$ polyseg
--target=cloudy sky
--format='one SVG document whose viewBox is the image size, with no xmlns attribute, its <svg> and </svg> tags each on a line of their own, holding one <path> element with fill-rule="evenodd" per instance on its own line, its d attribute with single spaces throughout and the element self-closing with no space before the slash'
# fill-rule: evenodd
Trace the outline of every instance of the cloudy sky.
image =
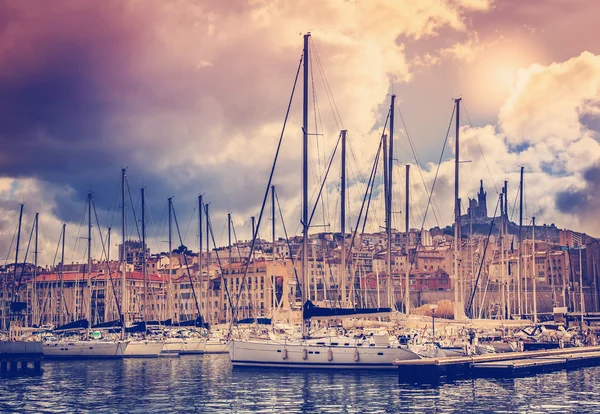
<svg viewBox="0 0 600 414">
<path fill-rule="evenodd" d="M 0 231 L 0 256 L 14 261 L 14 236 L 19 203 L 26 203 L 21 248 L 26 248 L 34 212 L 40 212 L 41 263 L 53 263 L 62 222 L 67 224 L 67 262 L 85 261 L 85 226 L 80 226 L 88 191 L 92 191 L 104 233 L 110 224 L 118 234 L 118 190 L 120 169 L 126 167 L 133 203 L 139 216 L 139 189 L 145 186 L 149 203 L 148 232 L 152 251 L 166 250 L 166 199 L 173 197 L 185 243 L 196 251 L 195 199 L 202 192 L 211 205 L 215 235 L 220 243 L 225 241 L 225 215 L 231 211 L 239 239 L 249 238 L 249 217 L 258 214 L 302 50 L 302 34 L 311 31 L 311 194 L 317 186 L 341 128 L 349 130 L 349 222 L 355 221 L 392 94 L 397 94 L 395 226 L 403 230 L 404 164 L 412 164 L 411 223 L 419 228 L 456 98 L 463 97 L 462 136 L 461 198 L 473 196 L 483 178 L 492 212 L 501 182 L 508 179 L 511 210 L 515 199 L 520 166 L 525 166 L 526 222 L 535 214 L 537 221 L 600 235 L 596 214 L 600 195 L 600 80 L 599 9 L 593 0 L 396 0 L 250 1 L 176 0 L 54 1 L 51 9 L 38 0 L 0 0 Z M 295 95 L 274 180 L 290 234 L 299 230 L 301 138 L 301 93 Z M 452 221 L 453 149 L 454 135 L 451 131 L 425 227 L 448 224 Z M 339 226 L 338 156 L 315 225 Z M 373 204 L 371 230 L 384 223 L 380 199 Z M 137 239 L 130 201 L 128 235 Z M 94 240 L 94 252 L 99 255 L 100 243 Z"/>
</svg>

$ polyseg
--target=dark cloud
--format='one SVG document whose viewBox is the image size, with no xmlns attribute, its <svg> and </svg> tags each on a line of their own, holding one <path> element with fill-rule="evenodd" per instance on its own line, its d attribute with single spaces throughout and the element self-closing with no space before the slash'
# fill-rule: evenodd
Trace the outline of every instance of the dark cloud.
<svg viewBox="0 0 600 414">
<path fill-rule="evenodd" d="M 584 171 L 583 178 L 585 182 L 585 186 L 583 189 L 571 188 L 565 191 L 557 192 L 555 199 L 556 205 L 559 210 L 564 213 L 581 216 L 579 217 L 583 219 L 592 217 L 597 214 L 600 203 L 600 163 Z"/>
</svg>

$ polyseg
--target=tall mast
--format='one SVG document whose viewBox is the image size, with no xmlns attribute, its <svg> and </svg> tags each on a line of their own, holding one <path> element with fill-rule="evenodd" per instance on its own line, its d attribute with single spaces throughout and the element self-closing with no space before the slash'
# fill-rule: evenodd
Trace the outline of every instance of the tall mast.
<svg viewBox="0 0 600 414">
<path fill-rule="evenodd" d="M 92 229 L 91 213 L 92 205 L 92 194 L 90 191 L 88 194 L 88 244 L 87 248 L 88 252 L 87 263 L 87 275 L 86 286 L 87 294 L 86 319 L 88 320 L 88 324 L 92 326 L 92 304 L 91 273 L 91 251 Z"/>
<path fill-rule="evenodd" d="M 16 247 L 15 260 L 14 267 L 13 282 L 11 291 L 13 292 L 13 300 L 16 299 L 15 295 L 15 291 L 17 276 L 17 272 L 18 260 L 20 241 L 22 222 L 22 218 L 23 214 L 24 204 L 20 203 L 20 212 L 19 216 L 17 236 Z M 22 273 L 25 271 L 22 269 Z"/>
<path fill-rule="evenodd" d="M 145 217 L 145 189 L 141 187 L 141 210 L 142 232 L 142 270 L 144 289 L 143 288 L 144 296 L 144 303 L 143 301 L 144 312 L 143 313 L 144 321 L 148 321 L 148 314 L 149 310 L 148 303 L 148 281 L 147 277 L 146 254 L 146 240 Z"/>
<path fill-rule="evenodd" d="M 108 271 L 109 272 L 108 277 L 110 280 L 111 284 L 111 288 L 113 299 L 115 300 L 115 304 L 117 303 L 116 298 L 116 293 L 114 288 L 114 284 L 112 282 L 112 272 L 110 268 L 110 258 L 111 236 L 111 227 L 108 227 L 107 232 L 107 246 L 108 246 L 106 255 L 107 255 L 106 259 Z M 109 309 L 111 313 L 111 320 L 115 319 L 114 318 L 114 313 L 112 310 L 112 302 Z M 105 311 L 105 322 L 107 319 L 106 320 L 107 313 L 105 309 Z"/>
<path fill-rule="evenodd" d="M 505 243 L 506 266 L 505 266 L 507 285 L 507 317 L 509 320 L 513 310 L 512 308 L 511 289 L 511 278 L 509 273 L 509 269 L 510 257 L 506 251 L 507 247 Z M 508 239 L 510 238 L 509 227 L 508 195 L 508 181 L 504 180 L 504 205 L 505 219 L 503 220 L 504 228 L 504 237 Z"/>
<path fill-rule="evenodd" d="M 462 312 L 460 311 L 461 303 L 459 303 L 459 285 L 460 287 L 458 262 L 460 254 L 460 228 L 461 230 L 460 215 L 459 182 L 460 150 L 460 141 L 459 137 L 460 133 L 460 104 L 461 98 L 455 99 L 456 109 L 456 118 L 455 133 L 456 137 L 455 142 L 455 206 L 454 210 L 455 216 L 455 230 L 454 235 L 455 239 L 454 248 L 454 298 L 455 302 L 454 307 L 454 315 L 455 319 L 461 318 Z"/>
<path fill-rule="evenodd" d="M 393 299 L 395 298 L 395 292 L 392 273 L 392 216 L 393 194 L 393 169 L 394 151 L 393 147 L 394 141 L 394 131 L 395 109 L 395 99 L 396 95 L 392 94 L 390 105 L 390 118 L 388 158 L 388 173 L 387 180 L 388 184 L 387 199 L 387 228 L 388 250 L 388 272 L 390 285 Z M 394 308 L 390 302 L 390 308 Z"/>
<path fill-rule="evenodd" d="M 531 271 L 533 287 L 533 315 L 534 319 L 533 320 L 535 324 L 537 321 L 537 294 L 536 290 L 537 282 L 537 278 L 535 270 L 536 270 L 535 255 L 535 217 L 532 217 L 532 260 Z"/>
<path fill-rule="evenodd" d="M 209 308 L 210 306 L 210 302 L 208 298 L 208 288 L 210 281 L 210 251 L 209 244 L 210 236 L 209 238 L 210 233 L 209 220 L 209 202 L 204 205 L 205 212 L 206 236 L 206 260 L 207 282 L 207 293 L 206 295 L 207 311 L 210 316 L 212 313 Z M 210 318 L 212 321 L 212 316 Z"/>
<path fill-rule="evenodd" d="M 126 169 L 122 168 L 122 191 L 121 222 L 122 238 L 121 261 L 121 298 L 122 304 L 121 327 L 121 334 L 124 338 L 125 330 L 125 324 L 127 319 L 128 309 L 128 305 L 126 299 L 126 227 L 125 204 L 126 190 L 125 186 L 126 174 Z"/>
<path fill-rule="evenodd" d="M 523 314 L 522 301 L 521 275 L 522 265 L 522 231 L 523 209 L 523 183 L 524 167 L 521 167 L 520 174 L 520 186 L 519 190 L 520 200 L 519 217 L 518 244 L 518 255 L 517 278 L 517 292 L 518 310 L 519 314 Z"/>
<path fill-rule="evenodd" d="M 341 225 L 341 236 L 342 240 L 341 245 L 341 288 L 342 292 L 341 301 L 341 306 L 344 307 L 348 299 L 346 288 L 347 276 L 346 251 L 345 239 L 346 231 L 345 227 L 346 225 L 346 161 L 346 130 L 341 130 L 341 141 L 342 145 L 341 150 L 341 211 L 340 215 Z"/>
<path fill-rule="evenodd" d="M 409 211 L 410 206 L 409 203 L 410 181 L 410 166 L 408 163 L 406 166 L 406 187 L 405 191 L 406 195 L 405 206 L 405 212 L 406 216 L 405 218 L 406 240 L 405 252 L 406 254 L 406 272 L 405 301 L 405 310 L 407 316 L 410 311 L 410 269 L 411 267 L 409 257 L 409 238 L 410 234 L 409 219 L 410 218 Z"/>
<path fill-rule="evenodd" d="M 302 282 L 304 285 L 302 288 L 302 307 L 308 294 L 309 283 L 308 280 L 308 246 L 309 228 L 308 197 L 308 114 L 309 60 L 309 41 L 310 33 L 304 34 L 303 61 L 303 150 L 302 183 L 302 200 L 303 204 L 302 209 L 303 240 L 302 257 Z M 304 336 L 306 332 L 306 327 L 304 321 L 302 323 L 302 335 Z"/>
<path fill-rule="evenodd" d="M 198 280 L 201 292 L 203 288 L 203 261 L 202 257 L 203 247 L 203 233 L 202 210 L 202 200 L 203 196 L 199 194 L 198 199 L 198 214 L 199 236 L 199 246 L 198 261 L 199 265 Z M 205 307 L 204 316 L 208 312 Z M 202 301 L 202 296 L 200 293 L 201 303 Z"/>
<path fill-rule="evenodd" d="M 60 316 L 63 309 L 66 313 L 67 308 L 64 302 L 64 262 L 65 244 L 66 228 L 66 224 L 63 224 L 62 233 L 62 242 L 61 255 L 60 278 L 60 304 L 61 304 L 59 312 L 59 319 L 61 322 L 66 320 L 66 318 L 61 318 Z"/>
<path fill-rule="evenodd" d="M 579 245 L 579 276 L 580 310 L 581 314 L 580 327 L 580 332 L 583 332 L 585 305 L 583 293 L 583 280 L 582 276 L 583 272 L 582 263 L 582 246 L 583 238 L 581 238 Z M 590 263 L 587 260 L 586 263 Z"/>
<path fill-rule="evenodd" d="M 228 264 L 229 272 L 230 276 L 233 273 L 232 268 L 232 252 L 231 231 L 231 213 L 227 214 L 228 236 Z M 231 320 L 233 320 L 233 309 L 230 309 L 231 315 Z M 240 295 L 242 291 L 238 291 L 237 294 Z"/>
<path fill-rule="evenodd" d="M 38 244 L 39 222 L 39 214 L 40 213 L 36 212 L 35 217 L 35 243 L 34 260 L 33 283 L 33 319 L 32 324 L 33 326 L 33 321 L 37 321 L 38 302 L 37 297 L 37 277 L 38 255 Z"/>
<path fill-rule="evenodd" d="M 504 188 L 502 188 L 499 198 L 501 220 L 500 223 L 500 270 L 500 288 L 502 312 L 503 319 L 506 319 L 506 287 L 505 258 L 505 245 L 504 222 L 504 195 Z"/>
<path fill-rule="evenodd" d="M 392 308 L 392 297 L 393 299 L 391 268 L 392 268 L 391 261 L 391 227 L 389 207 L 389 194 L 390 190 L 389 185 L 390 183 L 388 179 L 389 175 L 389 161 L 387 156 L 388 152 L 387 135 L 384 134 L 382 138 L 383 150 L 384 174 L 384 188 L 385 210 L 385 225 L 387 240 L 386 262 L 387 284 L 387 306 Z"/>
<path fill-rule="evenodd" d="M 277 304 L 276 293 L 275 265 L 276 238 L 276 232 L 275 209 L 275 185 L 271 185 L 271 202 L 272 212 L 271 210 L 272 218 L 272 272 L 271 276 L 272 280 L 272 317 L 274 317 L 275 313 L 275 309 Z"/>
<path fill-rule="evenodd" d="M 169 273 L 167 281 L 168 285 L 167 290 L 167 305 L 168 309 L 167 313 L 169 319 L 171 317 L 173 310 L 172 287 L 172 271 L 173 267 L 172 254 L 173 249 L 172 246 L 172 199 L 171 196 L 168 200 L 168 237 L 169 259 Z"/>
</svg>

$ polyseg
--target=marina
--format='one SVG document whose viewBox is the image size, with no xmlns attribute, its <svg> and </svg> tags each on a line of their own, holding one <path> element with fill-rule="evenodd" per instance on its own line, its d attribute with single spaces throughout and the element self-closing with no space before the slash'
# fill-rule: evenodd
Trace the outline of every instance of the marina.
<svg viewBox="0 0 600 414">
<path fill-rule="evenodd" d="M 541 411 L 554 413 L 573 412 L 592 412 L 600 410 L 600 403 L 597 398 L 600 388 L 595 379 L 600 373 L 600 367 L 558 371 L 520 378 L 482 378 L 460 379 L 434 387 L 420 385 L 398 384 L 397 371 L 346 371 L 255 369 L 232 369 L 227 357 L 206 355 L 175 358 L 136 359 L 89 361 L 45 361 L 43 377 L 17 377 L 10 380 L 0 379 L 0 391 L 3 396 L 0 406 L 2 412 L 92 411 L 145 413 L 150 412 L 287 412 L 291 413 L 320 412 L 376 413 L 385 412 L 441 412 L 456 411 L 489 412 L 491 406 L 495 412 Z"/>
<path fill-rule="evenodd" d="M 600 412 L 600 73 L 600 46 L 594 42 L 598 7 L 593 0 L 535 2 L 491 0 L 235 1 L 54 0 L 53 8 L 41 7 L 42 0 L 2 0 L 0 55 L 0 345 L 0 412 L 217 413 Z"/>
</svg>

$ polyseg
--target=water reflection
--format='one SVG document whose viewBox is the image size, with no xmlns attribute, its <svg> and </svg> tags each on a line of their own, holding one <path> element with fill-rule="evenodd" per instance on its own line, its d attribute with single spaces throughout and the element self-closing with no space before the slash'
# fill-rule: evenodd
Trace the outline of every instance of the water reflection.
<svg viewBox="0 0 600 414">
<path fill-rule="evenodd" d="M 148 413 L 153 412 L 341 412 L 355 413 L 476 411 L 485 412 L 515 412 L 538 411 L 547 412 L 600 411 L 600 402 L 597 397 L 600 387 L 594 379 L 600 374 L 600 368 L 590 368 L 545 374 L 530 378 L 494 380 L 466 380 L 434 387 L 397 384 L 396 372 L 319 371 L 260 369 L 233 370 L 226 355 L 113 361 L 80 361 L 46 362 L 44 375 L 40 377 L 25 377 L 0 380 L 0 412 L 68 412 L 87 411 Z"/>
</svg>

